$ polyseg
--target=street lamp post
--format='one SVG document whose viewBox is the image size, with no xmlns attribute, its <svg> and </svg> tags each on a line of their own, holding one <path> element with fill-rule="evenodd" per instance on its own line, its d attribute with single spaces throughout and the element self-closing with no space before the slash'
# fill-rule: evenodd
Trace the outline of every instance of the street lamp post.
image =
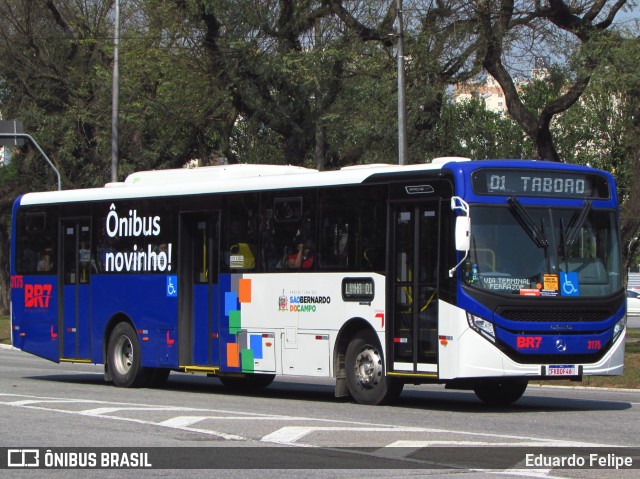
<svg viewBox="0 0 640 479">
<path fill-rule="evenodd" d="M 407 155 L 408 145 L 406 131 L 407 130 L 406 115 L 405 86 L 404 55 L 403 32 L 402 0 L 396 0 L 397 16 L 397 58 L 398 104 L 398 161 L 401 166 L 407 164 Z"/>
<path fill-rule="evenodd" d="M 111 182 L 118 182 L 118 132 L 119 88 L 119 0 L 115 0 L 115 16 L 114 39 L 114 53 L 112 87 L 112 139 L 111 144 L 112 148 L 111 163 Z"/>
<path fill-rule="evenodd" d="M 48 164 L 53 170 L 56 175 L 57 179 L 58 190 L 62 190 L 60 173 L 53 163 L 48 157 L 36 141 L 32 136 L 24 133 L 6 133 L 0 132 L 0 143 L 2 143 L 3 139 L 9 139 L 14 141 L 16 145 L 23 144 L 18 142 L 26 139 L 35 147 Z"/>
</svg>

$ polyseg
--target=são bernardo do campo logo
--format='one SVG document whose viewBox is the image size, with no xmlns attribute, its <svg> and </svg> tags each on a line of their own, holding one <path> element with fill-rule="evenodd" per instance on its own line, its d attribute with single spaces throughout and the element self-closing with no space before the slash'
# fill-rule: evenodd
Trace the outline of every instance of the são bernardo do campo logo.
<svg viewBox="0 0 640 479">
<path fill-rule="evenodd" d="M 331 301 L 331 297 L 313 294 L 297 294 L 296 292 L 292 292 L 286 295 L 284 289 L 282 294 L 279 298 L 278 307 L 280 312 L 316 312 L 317 305 L 322 304 L 329 304 Z"/>
</svg>

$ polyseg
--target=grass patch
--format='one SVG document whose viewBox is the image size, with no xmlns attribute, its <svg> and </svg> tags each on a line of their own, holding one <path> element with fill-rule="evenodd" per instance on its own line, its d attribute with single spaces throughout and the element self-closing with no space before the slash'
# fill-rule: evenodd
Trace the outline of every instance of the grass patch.
<svg viewBox="0 0 640 479">
<path fill-rule="evenodd" d="M 11 344 L 11 337 L 10 324 L 9 317 L 4 315 L 0 315 L 0 344 Z"/>
<path fill-rule="evenodd" d="M 579 384 L 584 386 L 624 388 L 636 389 L 640 389 L 640 329 L 627 329 L 627 341 L 625 349 L 625 361 L 624 374 L 621 376 L 615 376 L 599 377 L 589 376 L 585 377 L 581 383 L 563 382 L 557 384 L 570 385 L 574 385 Z M 10 322 L 8 316 L 0 315 L 0 344 L 11 344 L 11 339 Z M 552 382 L 542 382 L 539 384 L 556 384 Z"/>
<path fill-rule="evenodd" d="M 625 357 L 624 372 L 622 376 L 593 376 L 585 377 L 581 384 L 585 386 L 640 389 L 640 329 L 627 329 L 626 334 Z"/>
</svg>

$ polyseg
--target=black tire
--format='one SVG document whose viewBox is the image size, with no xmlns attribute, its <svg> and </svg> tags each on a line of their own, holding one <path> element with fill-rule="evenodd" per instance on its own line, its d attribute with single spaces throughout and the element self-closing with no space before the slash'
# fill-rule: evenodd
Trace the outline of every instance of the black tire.
<svg viewBox="0 0 640 479">
<path fill-rule="evenodd" d="M 486 380 L 488 381 L 476 384 L 473 389 L 476 395 L 481 401 L 487 405 L 500 407 L 509 405 L 519 400 L 524 393 L 528 385 L 528 381 L 524 380 L 502 380 L 504 381 Z"/>
<path fill-rule="evenodd" d="M 115 327 L 110 337 L 107 356 L 108 365 L 114 385 L 118 387 L 143 387 L 147 385 L 151 375 L 151 371 L 147 368 L 143 368 L 141 364 L 141 350 L 137 334 L 129 323 L 122 322 Z"/>
<path fill-rule="evenodd" d="M 225 387 L 236 390 L 245 392 L 249 392 L 261 390 L 269 386 L 275 378 L 275 374 L 247 374 L 241 377 L 239 376 L 220 376 L 219 378 Z"/>
<path fill-rule="evenodd" d="M 370 405 L 387 404 L 396 401 L 402 392 L 404 384 L 397 379 L 388 377 L 385 373 L 384 360 L 377 336 L 372 330 L 361 330 L 356 334 L 347 347 L 346 356 L 346 371 L 347 385 L 351 395 L 356 402 Z"/>
</svg>

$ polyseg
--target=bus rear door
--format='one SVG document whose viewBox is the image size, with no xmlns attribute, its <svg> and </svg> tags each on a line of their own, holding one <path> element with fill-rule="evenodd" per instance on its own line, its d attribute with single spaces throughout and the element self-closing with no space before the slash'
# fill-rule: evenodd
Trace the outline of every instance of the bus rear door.
<svg viewBox="0 0 640 479">
<path fill-rule="evenodd" d="M 182 213 L 180 217 L 180 229 L 179 304 L 179 361 L 181 366 L 219 367 L 219 324 L 218 320 L 219 304 L 219 286 L 218 282 L 219 272 L 219 211 L 208 212 Z"/>
<path fill-rule="evenodd" d="M 59 330 L 61 334 L 61 353 L 60 360 L 90 361 L 91 341 L 90 289 L 92 264 L 91 259 L 91 236 L 90 219 L 66 219 L 61 221 L 62 235 L 62 279 L 61 304 L 62 312 Z"/>
</svg>

